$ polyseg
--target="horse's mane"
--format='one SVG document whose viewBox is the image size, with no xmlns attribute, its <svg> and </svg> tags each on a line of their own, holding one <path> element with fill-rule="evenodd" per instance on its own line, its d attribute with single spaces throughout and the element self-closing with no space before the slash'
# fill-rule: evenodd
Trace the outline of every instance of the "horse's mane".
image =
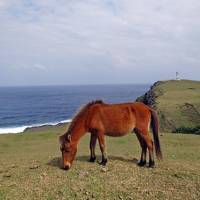
<svg viewBox="0 0 200 200">
<path fill-rule="evenodd" d="M 73 130 L 78 119 L 84 114 L 85 114 L 85 113 L 92 105 L 97 104 L 101 104 L 105 103 L 101 100 L 94 100 L 96 101 L 92 101 L 88 103 L 87 104 L 80 107 L 74 116 L 72 120 L 66 133 L 65 134 L 67 139 L 68 134 L 69 135 L 71 135 L 72 130 Z"/>
</svg>

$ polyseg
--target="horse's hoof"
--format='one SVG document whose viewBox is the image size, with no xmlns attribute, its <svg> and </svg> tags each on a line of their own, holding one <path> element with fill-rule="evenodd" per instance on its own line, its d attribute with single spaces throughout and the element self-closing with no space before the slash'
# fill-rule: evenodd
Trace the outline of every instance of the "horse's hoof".
<svg viewBox="0 0 200 200">
<path fill-rule="evenodd" d="M 97 157 L 90 157 L 89 162 L 95 162 L 96 158 Z"/>
<path fill-rule="evenodd" d="M 138 164 L 138 166 L 142 167 L 146 165 L 146 161 L 140 161 Z"/>
<path fill-rule="evenodd" d="M 155 168 L 155 163 L 156 162 L 153 161 L 149 162 L 149 166 L 147 167 L 151 168 Z"/>
<path fill-rule="evenodd" d="M 101 164 L 99 165 L 106 166 L 107 162 L 107 159 L 104 159 L 100 162 L 97 163 Z"/>
</svg>

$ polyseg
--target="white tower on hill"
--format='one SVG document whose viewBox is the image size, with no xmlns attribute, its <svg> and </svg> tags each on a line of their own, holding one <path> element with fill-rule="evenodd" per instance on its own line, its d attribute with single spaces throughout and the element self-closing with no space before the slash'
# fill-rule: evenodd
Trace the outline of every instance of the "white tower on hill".
<svg viewBox="0 0 200 200">
<path fill-rule="evenodd" d="M 180 77 L 179 72 L 176 72 L 176 80 L 181 80 Z"/>
</svg>

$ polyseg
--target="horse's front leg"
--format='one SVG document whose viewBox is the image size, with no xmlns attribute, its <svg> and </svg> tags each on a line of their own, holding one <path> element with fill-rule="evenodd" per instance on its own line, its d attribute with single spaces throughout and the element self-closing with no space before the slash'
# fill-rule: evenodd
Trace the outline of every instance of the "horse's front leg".
<svg viewBox="0 0 200 200">
<path fill-rule="evenodd" d="M 103 133 L 101 132 L 99 132 L 98 135 L 98 139 L 100 148 L 102 155 L 102 162 L 101 160 L 100 164 L 105 166 L 107 162 L 106 145 L 105 147 L 105 137 Z"/>
<path fill-rule="evenodd" d="M 89 162 L 90 160 L 90 162 L 94 162 L 96 160 L 95 149 L 96 144 L 97 136 L 95 133 L 91 133 L 90 146 L 90 152 L 91 154 Z"/>
</svg>

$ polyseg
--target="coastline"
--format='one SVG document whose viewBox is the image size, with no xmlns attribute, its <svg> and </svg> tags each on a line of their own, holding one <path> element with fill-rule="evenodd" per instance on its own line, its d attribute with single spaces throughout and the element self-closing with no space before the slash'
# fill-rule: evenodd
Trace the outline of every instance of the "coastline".
<svg viewBox="0 0 200 200">
<path fill-rule="evenodd" d="M 55 122 L 39 124 L 36 124 L 24 126 L 16 127 L 0 128 L 0 135 L 5 134 L 18 134 L 30 132 L 34 132 L 46 130 L 50 128 L 63 126 L 64 125 L 68 125 L 71 121 L 71 119 L 67 119 L 69 120 L 63 120 L 59 122 Z"/>
<path fill-rule="evenodd" d="M 149 84 L 138 84 L 125 85 L 121 84 L 117 85 L 109 85 L 106 84 L 104 85 L 75 86 L 77 87 L 70 86 L 46 87 L 41 86 L 37 87 L 30 87 L 20 88 L 22 87 L 12 88 L 14 87 L 1 89 L 0 98 L 0 134 L 6 134 L 8 133 L 13 134 L 27 132 L 27 129 L 44 126 L 52 125 L 56 125 L 60 123 L 65 123 L 70 121 L 67 119 L 71 119 L 78 108 L 93 100 L 101 98 L 102 99 L 109 103 L 127 102 L 135 100 L 139 95 L 141 95 L 149 89 Z M 68 120 L 61 121 L 65 119 Z"/>
</svg>

